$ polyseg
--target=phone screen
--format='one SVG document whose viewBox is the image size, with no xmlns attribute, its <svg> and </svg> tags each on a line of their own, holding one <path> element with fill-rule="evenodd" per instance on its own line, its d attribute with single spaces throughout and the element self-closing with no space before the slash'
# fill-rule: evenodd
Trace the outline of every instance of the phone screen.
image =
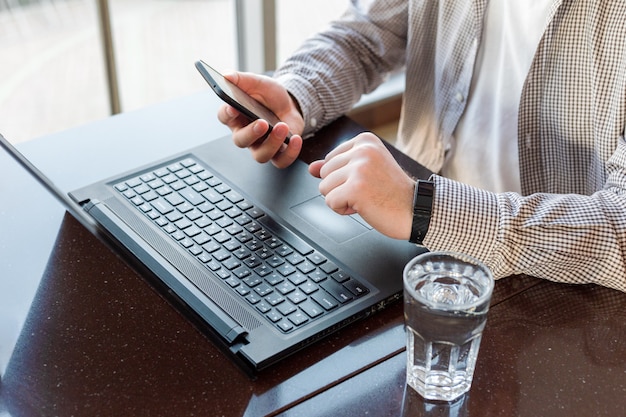
<svg viewBox="0 0 626 417">
<path fill-rule="evenodd" d="M 227 80 L 217 71 L 202 61 L 197 61 L 195 65 L 197 69 L 213 90 L 223 101 L 232 106 L 251 121 L 258 119 L 264 119 L 270 124 L 268 133 L 272 130 L 274 125 L 281 121 L 273 112 L 235 85 Z M 287 142 L 291 136 L 290 132 L 284 142 Z"/>
</svg>

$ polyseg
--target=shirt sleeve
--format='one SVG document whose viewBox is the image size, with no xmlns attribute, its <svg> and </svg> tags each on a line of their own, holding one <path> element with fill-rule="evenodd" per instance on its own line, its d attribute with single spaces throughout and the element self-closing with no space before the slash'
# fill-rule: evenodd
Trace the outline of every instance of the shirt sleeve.
<svg viewBox="0 0 626 417">
<path fill-rule="evenodd" d="M 407 12 L 407 1 L 394 0 L 392 1 L 352 1 L 350 7 L 341 18 L 335 21 L 324 31 L 310 38 L 284 63 L 275 72 L 275 78 L 284 85 L 299 103 L 305 122 L 305 135 L 313 132 L 349 111 L 363 94 L 373 91 L 391 71 L 402 67 L 406 50 Z"/>
<path fill-rule="evenodd" d="M 623 260 L 626 249 L 626 198 L 623 187 L 616 187 L 610 180 L 605 188 L 589 196 L 573 194 L 555 194 L 539 193 L 524 197 L 514 193 L 492 193 L 475 188 L 435 175 L 435 194 L 430 228 L 423 243 L 430 250 L 450 250 L 468 253 L 485 262 L 492 270 L 496 278 L 517 274 L 525 274 L 554 281 L 578 284 L 594 283 L 626 292 L 626 267 Z"/>
</svg>

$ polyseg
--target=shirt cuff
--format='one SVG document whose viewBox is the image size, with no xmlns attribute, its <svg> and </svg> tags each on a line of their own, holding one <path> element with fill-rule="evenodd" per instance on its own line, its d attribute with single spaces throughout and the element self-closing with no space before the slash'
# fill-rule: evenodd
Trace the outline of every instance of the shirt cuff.
<svg viewBox="0 0 626 417">
<path fill-rule="evenodd" d="M 282 84 L 298 103 L 305 123 L 304 130 L 302 136 L 305 137 L 309 136 L 324 126 L 319 122 L 323 120 L 323 109 L 321 103 L 317 101 L 317 95 L 313 86 L 307 80 L 292 73 L 286 73 L 282 74 L 276 74 L 275 79 Z"/>
</svg>

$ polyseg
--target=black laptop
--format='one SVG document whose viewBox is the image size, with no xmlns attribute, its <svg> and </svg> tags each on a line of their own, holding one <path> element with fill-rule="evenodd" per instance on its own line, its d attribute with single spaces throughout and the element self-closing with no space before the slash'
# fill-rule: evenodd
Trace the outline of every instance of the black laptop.
<svg viewBox="0 0 626 417">
<path fill-rule="evenodd" d="M 286 170 L 256 163 L 246 150 L 236 148 L 229 137 L 218 139 L 174 156 L 71 192 L 71 200 L 0 135 L 0 144 L 59 198 L 76 217 L 87 216 L 146 267 L 193 315 L 204 323 L 220 344 L 245 368 L 259 371 L 344 326 L 378 311 L 401 297 L 403 267 L 413 257 L 426 249 L 409 243 L 388 238 L 375 231 L 357 215 L 341 216 L 328 209 L 318 190 L 318 180 L 309 174 L 305 163 L 299 160 Z"/>
</svg>

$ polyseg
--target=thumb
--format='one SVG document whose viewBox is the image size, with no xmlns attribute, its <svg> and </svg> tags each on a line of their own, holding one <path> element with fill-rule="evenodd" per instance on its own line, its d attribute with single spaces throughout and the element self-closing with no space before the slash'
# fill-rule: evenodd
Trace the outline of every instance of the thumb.
<svg viewBox="0 0 626 417">
<path fill-rule="evenodd" d="M 324 160 L 318 160 L 311 163 L 308 168 L 310 174 L 318 178 L 321 178 L 320 173 L 321 169 L 323 166 L 325 162 Z"/>
</svg>

